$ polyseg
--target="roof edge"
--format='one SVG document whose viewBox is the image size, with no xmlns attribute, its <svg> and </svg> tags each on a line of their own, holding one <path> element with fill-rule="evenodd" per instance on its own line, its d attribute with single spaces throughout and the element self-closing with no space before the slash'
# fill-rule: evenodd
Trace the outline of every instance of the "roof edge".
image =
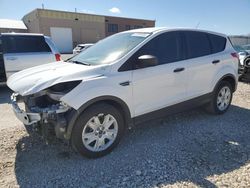
<svg viewBox="0 0 250 188">
<path fill-rule="evenodd" d="M 149 21 L 156 22 L 156 20 L 150 19 L 143 19 L 139 18 L 125 17 L 113 16 L 105 15 L 97 14 L 93 14 L 81 12 L 64 11 L 63 10 L 47 9 L 37 8 L 33 10 L 24 15 L 22 19 L 26 16 L 32 13 L 32 12 L 39 11 L 51 11 L 60 12 L 76 14 L 81 14 L 93 16 L 99 16 L 107 18 L 108 17 L 114 18 L 127 19 L 139 20 L 144 21 Z"/>
</svg>

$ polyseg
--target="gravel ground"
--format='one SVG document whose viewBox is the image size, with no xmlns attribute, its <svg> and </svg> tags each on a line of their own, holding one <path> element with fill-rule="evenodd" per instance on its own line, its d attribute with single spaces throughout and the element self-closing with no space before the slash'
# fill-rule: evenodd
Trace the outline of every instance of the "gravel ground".
<svg viewBox="0 0 250 188">
<path fill-rule="evenodd" d="M 135 128 L 127 133 L 118 147 L 110 154 L 102 158 L 93 160 L 86 159 L 73 152 L 68 145 L 55 140 L 51 145 L 46 145 L 40 138 L 33 134 L 29 135 L 22 125 L 15 118 L 13 114 L 10 110 L 10 105 L 6 104 L 9 90 L 0 88 L 1 95 L 0 102 L 0 187 L 114 187 L 250 187 L 250 84 L 240 83 L 237 91 L 234 96 L 233 104 L 227 113 L 221 116 L 211 116 L 198 109 L 159 120 L 146 123 Z"/>
</svg>

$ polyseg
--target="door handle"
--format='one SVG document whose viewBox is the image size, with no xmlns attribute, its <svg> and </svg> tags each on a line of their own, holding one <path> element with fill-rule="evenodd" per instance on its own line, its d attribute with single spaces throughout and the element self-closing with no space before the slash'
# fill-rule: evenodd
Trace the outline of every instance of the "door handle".
<svg viewBox="0 0 250 188">
<path fill-rule="evenodd" d="M 129 81 L 124 81 L 126 82 L 121 82 L 120 85 L 123 86 L 129 86 L 131 82 Z"/>
<path fill-rule="evenodd" d="M 215 60 L 211 63 L 213 64 L 217 64 L 220 63 L 220 60 Z"/>
<path fill-rule="evenodd" d="M 9 60 L 13 61 L 17 59 L 17 57 L 7 57 L 7 60 Z"/>
<path fill-rule="evenodd" d="M 173 71 L 174 73 L 181 72 L 185 70 L 185 68 L 178 68 Z"/>
</svg>

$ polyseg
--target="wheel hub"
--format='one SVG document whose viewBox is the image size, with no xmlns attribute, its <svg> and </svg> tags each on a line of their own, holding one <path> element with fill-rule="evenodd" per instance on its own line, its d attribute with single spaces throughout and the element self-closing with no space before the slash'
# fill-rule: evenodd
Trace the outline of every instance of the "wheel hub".
<svg viewBox="0 0 250 188">
<path fill-rule="evenodd" d="M 103 137 L 106 133 L 105 130 L 105 128 L 103 127 L 99 127 L 101 128 L 97 128 L 95 132 L 95 135 L 100 137 L 99 138 Z"/>
</svg>

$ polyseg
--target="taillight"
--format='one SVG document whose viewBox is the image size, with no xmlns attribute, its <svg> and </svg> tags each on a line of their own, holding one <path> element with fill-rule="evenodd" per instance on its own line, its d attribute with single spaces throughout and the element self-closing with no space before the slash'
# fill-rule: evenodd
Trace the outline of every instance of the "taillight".
<svg viewBox="0 0 250 188">
<path fill-rule="evenodd" d="M 239 56 L 237 52 L 233 52 L 232 54 L 231 52 L 232 57 L 239 59 Z"/>
<path fill-rule="evenodd" d="M 56 61 L 61 61 L 61 55 L 59 54 L 55 54 Z"/>
</svg>

